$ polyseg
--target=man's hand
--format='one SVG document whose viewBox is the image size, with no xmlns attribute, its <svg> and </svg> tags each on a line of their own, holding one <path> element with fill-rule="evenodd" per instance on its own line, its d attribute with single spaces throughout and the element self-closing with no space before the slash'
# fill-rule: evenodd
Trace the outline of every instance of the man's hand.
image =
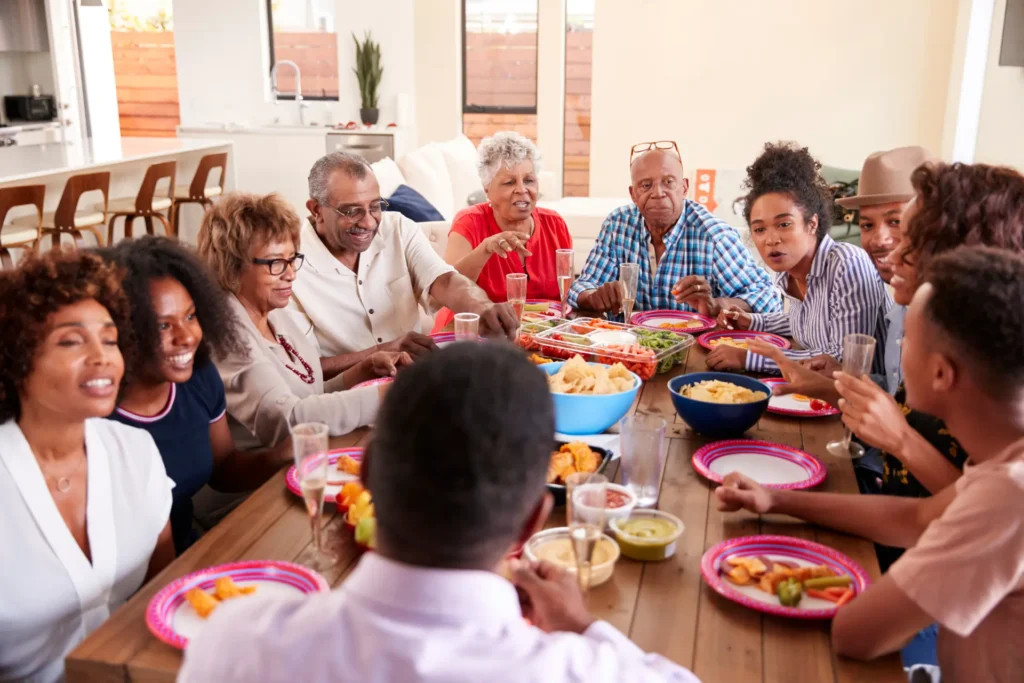
<svg viewBox="0 0 1024 683">
<path fill-rule="evenodd" d="M 504 231 L 486 238 L 482 243 L 487 254 L 498 254 L 502 259 L 507 259 L 509 254 L 516 252 L 522 257 L 527 257 L 533 255 L 525 246 L 530 238 L 530 234 L 512 231 Z"/>
<path fill-rule="evenodd" d="M 733 307 L 725 307 L 718 313 L 717 320 L 718 325 L 724 329 L 731 330 L 749 330 L 752 323 L 752 317 L 749 313 Z"/>
<path fill-rule="evenodd" d="M 494 337 L 506 337 L 510 340 L 515 340 L 519 322 L 510 305 L 504 303 L 500 304 L 493 304 L 480 311 L 480 332 L 483 336 Z"/>
<path fill-rule="evenodd" d="M 395 340 L 379 345 L 380 351 L 396 353 L 405 353 L 413 359 L 419 359 L 438 349 L 438 348 L 431 337 L 415 332 L 410 332 L 405 335 Z"/>
<path fill-rule="evenodd" d="M 706 365 L 708 369 L 717 371 L 740 370 L 744 370 L 747 353 L 746 349 L 739 348 L 725 344 L 719 344 L 710 352 L 706 359 Z"/>
<path fill-rule="evenodd" d="M 893 397 L 868 378 L 858 378 L 839 371 L 836 375 L 835 387 L 841 397 L 839 407 L 843 413 L 842 421 L 864 442 L 898 457 L 902 454 L 906 431 L 909 427 L 903 412 Z"/>
<path fill-rule="evenodd" d="M 834 378 L 834 373 L 842 370 L 842 363 L 835 358 L 826 354 L 820 354 L 809 359 L 804 360 L 799 363 L 804 367 L 818 373 L 829 379 Z"/>
<path fill-rule="evenodd" d="M 413 363 L 412 357 L 407 352 L 397 352 L 379 351 L 372 354 L 363 361 L 366 365 L 367 372 L 372 378 L 383 377 L 394 377 L 397 373 L 399 368 Z"/>
<path fill-rule="evenodd" d="M 676 282 L 671 291 L 676 303 L 686 304 L 697 310 L 700 314 L 712 317 L 716 317 L 720 313 L 721 306 L 713 296 L 711 286 L 704 277 L 696 275 L 689 275 Z"/>
<path fill-rule="evenodd" d="M 511 579 L 521 594 L 523 615 L 539 628 L 548 633 L 563 631 L 581 634 L 595 621 L 588 611 L 576 577 L 550 562 L 543 561 L 536 563 L 519 560 L 510 560 Z"/>
<path fill-rule="evenodd" d="M 743 509 L 759 514 L 769 513 L 773 507 L 773 494 L 771 490 L 764 487 L 748 477 L 737 472 L 733 472 L 726 475 L 721 486 L 715 489 L 718 510 L 732 512 Z"/>
<path fill-rule="evenodd" d="M 596 289 L 580 293 L 577 299 L 577 308 L 580 310 L 604 313 L 619 313 L 622 309 L 622 294 L 621 285 L 617 280 L 600 286 Z"/>
<path fill-rule="evenodd" d="M 774 388 L 774 394 L 783 395 L 796 393 L 823 400 L 833 405 L 838 404 L 839 396 L 835 389 L 834 383 L 823 376 L 799 363 L 786 357 L 780 348 L 756 339 L 751 339 L 748 343 L 748 348 L 750 352 L 769 358 L 777 364 L 786 383 L 778 385 Z"/>
</svg>

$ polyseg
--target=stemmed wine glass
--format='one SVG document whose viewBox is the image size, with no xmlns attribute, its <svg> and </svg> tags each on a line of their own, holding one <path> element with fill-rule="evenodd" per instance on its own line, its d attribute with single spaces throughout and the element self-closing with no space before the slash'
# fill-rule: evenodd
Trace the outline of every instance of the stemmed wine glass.
<svg viewBox="0 0 1024 683">
<path fill-rule="evenodd" d="M 560 297 L 561 309 L 561 317 L 566 318 L 568 314 L 567 307 L 567 301 L 569 290 L 573 281 L 574 269 L 574 249 L 556 249 L 556 275 Z"/>
<path fill-rule="evenodd" d="M 846 335 L 843 344 L 843 372 L 854 377 L 860 377 L 870 372 L 874 356 L 876 341 L 873 336 L 855 333 Z M 864 456 L 864 448 L 858 443 L 851 440 L 852 434 L 849 427 L 844 427 L 844 436 L 842 440 L 831 441 L 827 445 L 827 450 L 833 455 L 840 457 L 858 458 Z"/>
<path fill-rule="evenodd" d="M 566 511 L 570 538 L 577 565 L 577 577 L 581 589 L 585 594 L 590 586 L 593 551 L 602 535 L 605 523 L 607 478 L 603 475 L 594 473 L 575 473 L 566 478 L 567 507 Z"/>
<path fill-rule="evenodd" d="M 622 305 L 624 316 L 624 324 L 631 324 L 631 317 L 637 293 L 639 272 L 639 264 L 624 262 L 619 265 L 619 280 L 622 293 Z"/>
<path fill-rule="evenodd" d="M 323 509 L 328 473 L 329 460 L 328 451 L 328 425 L 321 423 L 303 423 L 294 426 L 291 430 L 292 441 L 297 477 L 310 519 L 314 553 L 314 557 L 308 564 L 311 569 L 321 572 L 332 567 L 338 562 L 338 558 L 324 550 L 322 536 Z"/>
<path fill-rule="evenodd" d="M 522 273 L 509 273 L 506 277 L 507 301 L 512 307 L 517 319 L 517 328 L 516 337 L 518 338 L 526 303 L 526 295 L 528 278 L 526 274 Z"/>
</svg>

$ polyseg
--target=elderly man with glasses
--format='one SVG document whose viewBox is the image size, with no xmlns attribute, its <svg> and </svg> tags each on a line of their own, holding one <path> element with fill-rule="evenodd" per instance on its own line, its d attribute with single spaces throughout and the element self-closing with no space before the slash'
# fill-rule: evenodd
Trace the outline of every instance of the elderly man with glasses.
<svg viewBox="0 0 1024 683">
<path fill-rule="evenodd" d="M 605 220 L 594 248 L 589 255 L 581 276 L 570 288 L 569 304 L 578 309 L 615 314 L 622 310 L 622 293 L 619 278 L 620 263 L 635 263 L 640 265 L 635 304 L 637 310 L 673 309 L 694 311 L 715 317 L 724 305 L 761 313 L 781 310 L 781 300 L 767 273 L 756 265 L 736 230 L 714 216 L 698 203 L 687 199 L 688 181 L 684 178 L 680 154 L 675 141 L 660 141 L 633 145 L 630 158 L 631 183 L 629 191 L 634 204 L 615 209 Z"/>
<path fill-rule="evenodd" d="M 418 226 L 400 214 L 387 212 L 387 202 L 381 198 L 378 181 L 368 163 L 357 155 L 334 151 L 315 162 L 309 177 L 309 223 L 302 228 L 301 241 L 306 263 L 301 277 L 295 279 L 291 311 L 308 335 L 318 341 L 325 378 L 334 376 L 376 351 L 405 351 L 417 357 L 436 348 L 432 340 L 421 333 L 419 305 L 432 310 L 444 305 L 456 312 L 469 312 L 479 314 L 481 334 L 513 336 L 518 322 L 508 304 L 493 304 L 484 292 L 437 255 Z"/>
</svg>

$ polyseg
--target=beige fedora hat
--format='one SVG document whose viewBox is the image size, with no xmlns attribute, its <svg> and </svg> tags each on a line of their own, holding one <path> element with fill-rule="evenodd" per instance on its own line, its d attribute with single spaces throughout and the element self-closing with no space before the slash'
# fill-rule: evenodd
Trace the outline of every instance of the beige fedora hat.
<svg viewBox="0 0 1024 683">
<path fill-rule="evenodd" d="M 911 174 L 921 164 L 934 158 L 921 146 L 909 146 L 871 154 L 864 162 L 859 180 L 858 195 L 837 200 L 841 207 L 850 209 L 894 202 L 909 201 L 915 195 L 911 182 Z"/>
</svg>

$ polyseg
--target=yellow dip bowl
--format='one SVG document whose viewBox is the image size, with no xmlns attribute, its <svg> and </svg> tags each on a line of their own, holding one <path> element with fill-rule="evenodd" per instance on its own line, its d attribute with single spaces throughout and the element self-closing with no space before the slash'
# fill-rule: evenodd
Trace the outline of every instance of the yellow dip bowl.
<svg viewBox="0 0 1024 683">
<path fill-rule="evenodd" d="M 666 559 L 675 553 L 677 540 L 683 532 L 685 527 L 679 518 L 666 512 L 650 509 L 634 509 L 628 517 L 612 520 L 609 525 L 615 535 L 622 554 L 631 559 L 645 561 L 657 561 Z"/>
<path fill-rule="evenodd" d="M 577 573 L 576 562 L 568 527 L 558 527 L 539 532 L 529 539 L 524 548 L 524 554 L 528 560 L 535 562 L 545 560 L 563 568 L 573 575 Z M 602 534 L 595 547 L 592 559 L 590 586 L 597 586 L 609 580 L 612 576 L 615 564 L 620 555 L 620 548 L 608 534 Z"/>
</svg>

